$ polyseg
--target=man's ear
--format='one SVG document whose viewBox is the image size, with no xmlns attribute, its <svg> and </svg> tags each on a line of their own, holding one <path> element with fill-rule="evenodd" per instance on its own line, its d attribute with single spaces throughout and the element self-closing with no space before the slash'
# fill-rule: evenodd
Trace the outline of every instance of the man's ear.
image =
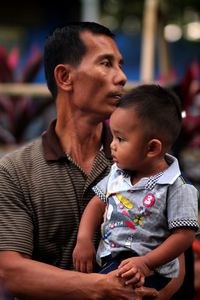
<svg viewBox="0 0 200 300">
<path fill-rule="evenodd" d="M 58 88 L 60 88 L 67 91 L 72 89 L 72 70 L 71 66 L 66 64 L 67 65 L 60 64 L 56 66 L 54 71 L 54 75 Z"/>
<path fill-rule="evenodd" d="M 154 157 L 160 155 L 160 154 L 162 151 L 162 142 L 160 140 L 156 139 L 153 139 L 148 142 L 147 155 L 149 157 Z"/>
</svg>

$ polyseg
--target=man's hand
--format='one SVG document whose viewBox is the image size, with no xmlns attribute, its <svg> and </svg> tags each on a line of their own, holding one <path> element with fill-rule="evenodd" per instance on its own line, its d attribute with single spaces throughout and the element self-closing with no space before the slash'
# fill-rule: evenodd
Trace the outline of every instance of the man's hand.
<svg viewBox="0 0 200 300">
<path fill-rule="evenodd" d="M 105 293 L 104 298 L 101 299 L 113 300 L 111 299 L 126 300 L 141 300 L 145 296 L 155 299 L 157 297 L 158 293 L 155 289 L 151 288 L 142 287 L 138 288 L 136 288 L 132 285 L 128 285 L 128 287 L 125 283 L 125 280 L 122 278 L 117 276 L 118 274 L 118 270 L 116 270 L 102 276 L 100 281 L 99 279 L 97 283 L 99 289 Z"/>
<path fill-rule="evenodd" d="M 159 293 L 156 289 L 143 286 L 140 287 L 135 289 L 135 292 L 137 296 L 138 297 L 141 297 L 142 300 L 143 298 L 144 297 L 149 297 L 153 299 L 159 299 L 157 298 L 159 294 Z M 135 297 L 134 299 L 135 300 Z M 139 299 L 141 299 L 139 298 L 138 298 Z M 136 299 L 137 300 L 137 298 Z"/>
</svg>

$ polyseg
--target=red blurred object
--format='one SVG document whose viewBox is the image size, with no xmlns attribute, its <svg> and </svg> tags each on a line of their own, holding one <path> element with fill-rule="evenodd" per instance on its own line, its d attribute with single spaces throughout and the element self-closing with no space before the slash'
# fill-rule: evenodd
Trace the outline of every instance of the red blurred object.
<svg viewBox="0 0 200 300">
<path fill-rule="evenodd" d="M 181 96 L 183 108 L 186 113 L 186 117 L 183 120 L 183 129 L 185 137 L 188 141 L 188 147 L 200 147 L 200 60 L 194 60 L 189 67 L 182 81 L 181 86 Z"/>
<path fill-rule="evenodd" d="M 200 256 L 200 240 L 196 239 L 195 239 L 192 246 L 193 250 L 196 254 Z"/>
</svg>

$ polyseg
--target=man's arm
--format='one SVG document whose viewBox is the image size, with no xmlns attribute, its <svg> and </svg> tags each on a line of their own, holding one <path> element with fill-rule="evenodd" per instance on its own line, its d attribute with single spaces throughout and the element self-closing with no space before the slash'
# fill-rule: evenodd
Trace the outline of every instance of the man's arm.
<svg viewBox="0 0 200 300">
<path fill-rule="evenodd" d="M 13 251 L 0 251 L 0 277 L 9 293 L 14 296 L 24 300 L 72 300 L 86 300 L 105 299 L 110 300 L 114 299 L 131 300 L 141 300 L 145 294 L 153 297 L 158 293 L 153 289 L 141 290 L 137 293 L 131 286 L 125 287 L 124 282 L 116 276 L 116 271 L 108 274 L 88 274 L 65 270 L 49 265 L 32 260 L 26 256 Z"/>
</svg>

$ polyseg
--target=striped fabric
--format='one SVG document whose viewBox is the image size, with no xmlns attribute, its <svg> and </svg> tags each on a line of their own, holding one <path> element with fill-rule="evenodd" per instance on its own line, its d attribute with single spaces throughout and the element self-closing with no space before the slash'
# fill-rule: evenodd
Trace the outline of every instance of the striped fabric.
<svg viewBox="0 0 200 300">
<path fill-rule="evenodd" d="M 44 145 L 41 138 L 38 139 L 18 150 L 3 157 L 0 162 L 0 250 L 12 250 L 21 252 L 30 255 L 34 259 L 63 268 L 72 269 L 72 260 L 71 256 L 75 244 L 78 227 L 81 215 L 86 205 L 93 195 L 92 188 L 95 184 L 107 174 L 110 168 L 111 162 L 105 155 L 104 151 L 99 151 L 90 175 L 88 176 L 75 164 L 64 155 L 56 155 L 53 160 L 52 150 L 45 154 L 44 149 L 48 149 L 47 140 L 52 142 L 51 146 L 63 153 L 52 134 L 52 128 L 46 135 L 48 139 L 43 139 Z M 47 158 L 51 151 L 51 159 Z"/>
</svg>

